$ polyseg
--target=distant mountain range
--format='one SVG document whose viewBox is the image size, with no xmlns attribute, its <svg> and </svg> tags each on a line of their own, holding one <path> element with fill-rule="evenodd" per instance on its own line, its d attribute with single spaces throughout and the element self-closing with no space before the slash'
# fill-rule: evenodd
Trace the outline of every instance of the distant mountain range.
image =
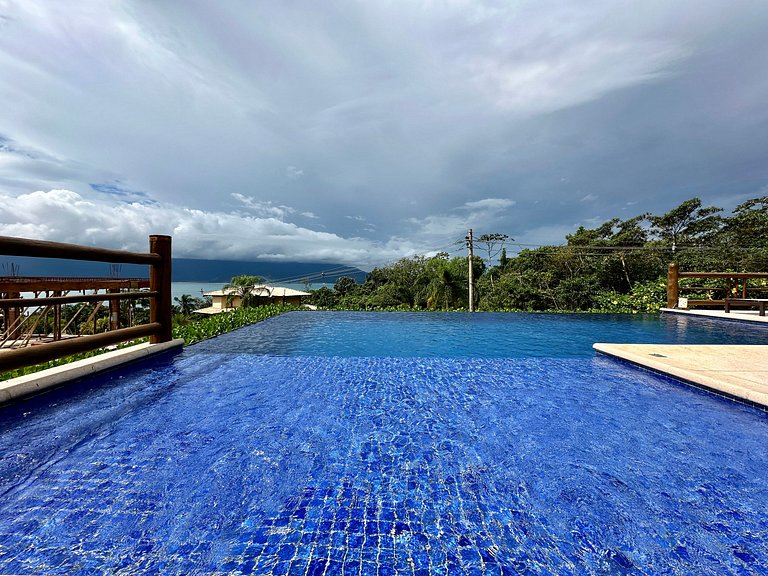
<svg viewBox="0 0 768 576">
<path fill-rule="evenodd" d="M 326 263 L 230 261 L 174 258 L 172 276 L 173 282 L 227 282 L 235 275 L 256 275 L 276 283 L 300 283 L 300 279 L 307 277 L 315 284 L 326 282 L 333 283 L 340 276 L 351 277 L 361 284 L 368 274 L 361 269 L 341 264 Z M 113 276 L 110 264 L 95 262 L 0 256 L 0 276 L 103 277 Z M 148 266 L 123 264 L 116 275 L 122 277 L 149 277 Z"/>
</svg>

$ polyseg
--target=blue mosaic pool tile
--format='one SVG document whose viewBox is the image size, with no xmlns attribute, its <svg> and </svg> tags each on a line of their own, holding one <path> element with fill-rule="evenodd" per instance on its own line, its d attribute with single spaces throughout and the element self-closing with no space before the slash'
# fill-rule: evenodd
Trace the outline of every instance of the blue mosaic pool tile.
<svg viewBox="0 0 768 576">
<path fill-rule="evenodd" d="M 136 390 L 137 407 L 117 417 L 104 405 L 102 431 L 72 433 L 71 453 L 41 469 L 35 481 L 14 489 L 14 499 L 0 502 L 0 572 L 86 573 L 98 566 L 170 573 L 473 574 L 705 573 L 764 574 L 768 525 L 764 512 L 768 491 L 764 478 L 766 422 L 739 408 L 722 415 L 698 396 L 690 408 L 667 402 L 671 387 L 646 374 L 641 387 L 625 379 L 627 370 L 615 367 L 612 381 L 623 397 L 620 405 L 581 403 L 567 421 L 561 415 L 574 386 L 588 387 L 595 398 L 607 384 L 596 380 L 594 367 L 581 361 L 539 362 L 530 361 L 387 359 L 222 358 L 219 364 L 232 393 L 217 406 L 199 410 L 200 395 L 221 376 L 215 367 L 172 388 L 168 400 L 141 402 L 140 395 L 151 394 L 152 384 Z M 653 405 L 653 423 L 670 413 L 679 413 L 684 424 L 648 439 L 634 431 L 623 408 L 644 401 Z M 3 445 L 25 446 L 34 429 L 4 428 Z M 535 369 L 544 383 L 539 404 L 532 403 L 525 374 Z M 258 381 L 239 382 L 227 366 L 236 361 L 258 375 Z M 739 499 L 710 477 L 715 469 L 725 486 L 739 485 Z M 67 430 L 66 411 L 55 425 Z M 218 422 L 217 410 L 235 420 Z M 36 437 L 42 453 L 49 439 Z M 183 361 L 174 377 L 185 379 Z M 291 399 L 284 407 L 277 400 L 281 395 Z M 738 435 L 739 448 L 727 442 Z"/>
</svg>

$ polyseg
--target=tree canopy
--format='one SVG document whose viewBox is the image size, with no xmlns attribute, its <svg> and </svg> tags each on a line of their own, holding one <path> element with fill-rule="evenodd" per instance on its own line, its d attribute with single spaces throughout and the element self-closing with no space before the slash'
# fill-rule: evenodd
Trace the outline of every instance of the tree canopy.
<svg viewBox="0 0 768 576">
<path fill-rule="evenodd" d="M 698 197 L 687 200 L 663 215 L 641 214 L 627 219 L 613 218 L 593 228 L 581 227 L 567 236 L 563 245 L 523 249 L 513 256 L 508 255 L 507 246 L 513 241 L 509 235 L 498 233 L 480 234 L 473 266 L 479 310 L 571 310 L 653 311 L 664 301 L 664 286 L 668 262 L 677 261 L 683 270 L 768 272 L 768 197 L 758 197 L 739 204 L 730 215 L 723 215 L 723 209 L 704 205 Z M 372 269 L 363 285 L 346 278 L 338 280 L 335 290 L 314 291 L 314 301 L 321 307 L 354 309 L 417 309 L 454 310 L 468 308 L 468 258 L 439 253 L 432 256 L 416 256 Z"/>
</svg>

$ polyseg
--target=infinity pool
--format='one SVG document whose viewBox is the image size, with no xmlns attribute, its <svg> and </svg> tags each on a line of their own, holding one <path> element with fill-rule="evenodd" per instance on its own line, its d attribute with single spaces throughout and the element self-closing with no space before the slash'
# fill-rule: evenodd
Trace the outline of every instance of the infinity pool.
<svg viewBox="0 0 768 576">
<path fill-rule="evenodd" d="M 183 353 L 99 377 L 0 410 L 0 573 L 27 574 L 665 574 L 768 574 L 768 417 L 762 412 L 592 353 L 594 341 L 768 343 L 766 328 L 670 316 L 659 317 L 521 314 L 376 314 L 291 313 L 185 349 Z"/>
</svg>

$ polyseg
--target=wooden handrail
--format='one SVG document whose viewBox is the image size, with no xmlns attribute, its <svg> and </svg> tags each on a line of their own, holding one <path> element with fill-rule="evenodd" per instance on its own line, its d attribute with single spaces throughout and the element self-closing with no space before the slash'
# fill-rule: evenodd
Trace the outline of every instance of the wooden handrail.
<svg viewBox="0 0 768 576">
<path fill-rule="evenodd" d="M 14 256 L 25 256 L 45 258 L 66 259 L 115 263 L 146 264 L 150 265 L 159 263 L 162 259 L 158 253 L 140 253 L 91 247 L 64 243 L 0 236 L 0 254 Z"/>
<path fill-rule="evenodd" d="M 741 281 L 741 297 L 745 298 L 748 292 L 761 290 L 761 288 L 749 288 L 745 282 L 749 279 L 768 279 L 768 273 L 758 272 L 680 272 L 677 263 L 670 263 L 668 268 L 667 289 L 667 308 L 677 308 L 680 290 L 724 290 L 726 299 L 728 298 L 733 287 L 730 281 L 736 281 L 736 287 Z M 679 282 L 680 278 L 721 279 L 726 281 L 723 287 L 698 287 L 680 286 Z M 688 299 L 688 305 L 721 305 L 725 300 L 713 300 Z"/>
<path fill-rule="evenodd" d="M 11 370 L 56 359 L 65 356 L 93 350 L 110 345 L 147 336 L 152 336 L 161 332 L 163 326 L 157 322 L 106 332 L 94 335 L 85 336 L 34 346 L 8 350 L 0 350 L 0 372 Z"/>
<path fill-rule="evenodd" d="M 50 297 L 1 299 L 0 303 L 4 306 L 29 307 L 34 306 L 54 304 L 66 304 L 84 302 L 108 301 L 126 299 L 134 299 L 149 298 L 158 296 L 158 292 L 154 291 L 135 291 L 133 292 L 127 292 L 83 295 Z"/>
<path fill-rule="evenodd" d="M 730 278 L 735 279 L 768 279 L 768 273 L 748 273 L 726 272 L 678 272 L 678 278 L 721 278 L 726 279 Z"/>
<path fill-rule="evenodd" d="M 103 289 L 130 289 L 149 288 L 148 274 L 146 278 L 122 278 L 100 277 L 34 277 L 12 276 L 0 276 L 0 285 L 5 293 L 22 292 L 63 291 L 73 291 Z"/>
</svg>

